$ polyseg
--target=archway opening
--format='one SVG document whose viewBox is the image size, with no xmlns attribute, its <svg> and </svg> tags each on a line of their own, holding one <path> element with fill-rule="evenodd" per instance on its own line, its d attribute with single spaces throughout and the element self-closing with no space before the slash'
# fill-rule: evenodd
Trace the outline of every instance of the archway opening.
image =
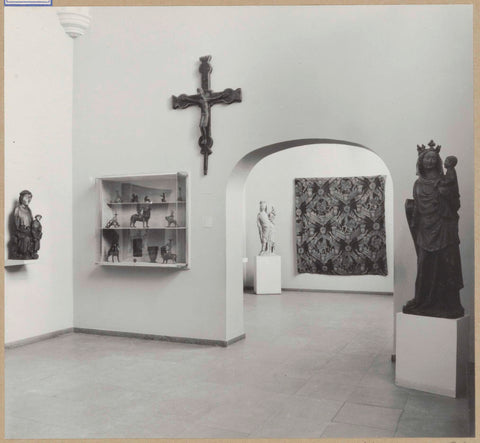
<svg viewBox="0 0 480 443">
<path fill-rule="evenodd" d="M 226 203 L 226 297 L 227 316 L 226 329 L 227 340 L 244 335 L 243 301 L 245 278 L 247 286 L 252 286 L 252 229 L 256 223 L 252 219 L 252 204 L 258 205 L 259 202 L 245 201 L 248 180 L 253 169 L 262 169 L 262 163 L 266 163 L 278 157 L 292 161 L 292 154 L 308 151 L 311 159 L 317 154 L 317 166 L 321 161 L 323 166 L 315 168 L 315 164 L 306 165 L 298 162 L 298 175 L 308 177 L 369 175 L 371 170 L 386 176 L 385 199 L 385 225 L 387 236 L 387 255 L 388 273 L 386 277 L 361 276 L 357 277 L 337 277 L 305 274 L 296 274 L 294 261 L 295 251 L 293 178 L 273 172 L 277 177 L 281 176 L 282 185 L 278 182 L 275 190 L 271 193 L 278 201 L 281 197 L 283 188 L 285 192 L 282 210 L 290 213 L 282 215 L 283 220 L 287 226 L 283 226 L 277 240 L 281 244 L 279 254 L 284 256 L 282 268 L 282 287 L 287 289 L 338 290 L 354 287 L 360 291 L 367 292 L 393 293 L 393 193 L 391 177 L 386 165 L 371 149 L 359 144 L 341 140 L 321 139 L 302 139 L 283 142 L 258 148 L 243 157 L 233 169 L 227 186 Z M 346 166 L 335 168 L 335 162 L 330 157 L 333 152 L 338 156 L 337 161 L 349 155 L 361 159 L 369 158 L 377 166 L 350 169 Z M 357 284 L 342 285 L 341 279 L 358 279 Z M 246 256 L 250 260 L 247 273 L 245 261 Z M 273 155 L 289 149 L 293 149 L 278 156 Z M 258 174 L 254 172 L 255 179 L 258 186 Z M 329 164 L 330 168 L 326 173 L 325 163 Z M 289 182 L 290 189 L 285 188 L 285 182 Z M 276 206 L 282 202 L 270 202 Z M 272 180 L 267 181 L 274 187 Z M 271 157 L 263 162 L 266 157 Z"/>
</svg>

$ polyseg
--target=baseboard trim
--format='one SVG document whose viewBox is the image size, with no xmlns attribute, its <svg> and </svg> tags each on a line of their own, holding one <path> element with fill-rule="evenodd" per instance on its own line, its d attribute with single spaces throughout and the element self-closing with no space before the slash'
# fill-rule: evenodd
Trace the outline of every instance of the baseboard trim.
<svg viewBox="0 0 480 443">
<path fill-rule="evenodd" d="M 183 337 L 179 337 L 159 335 L 117 331 L 73 327 L 73 332 L 97 335 L 102 335 L 122 337 L 135 338 L 147 340 L 153 340 L 173 342 L 201 345 L 215 346 L 226 347 L 240 340 L 245 338 L 245 334 L 243 334 L 227 341 L 219 340 L 202 339 Z"/>
<path fill-rule="evenodd" d="M 244 333 L 240 335 L 231 339 L 226 341 L 226 346 L 228 346 L 237 342 L 241 340 L 245 339 L 246 335 L 245 333 Z"/>
<path fill-rule="evenodd" d="M 46 340 L 62 335 L 74 332 L 74 328 L 67 328 L 31 337 L 20 340 L 7 343 L 4 344 L 5 349 L 10 349 L 38 342 Z"/>
<path fill-rule="evenodd" d="M 287 292 L 291 291 L 300 292 L 332 293 L 363 294 L 387 295 L 393 296 L 393 292 L 371 291 L 364 291 L 342 290 L 335 290 L 315 289 L 293 288 L 283 288 L 280 290 Z M 253 291 L 254 288 L 250 286 L 245 286 L 244 289 L 248 291 Z"/>
</svg>

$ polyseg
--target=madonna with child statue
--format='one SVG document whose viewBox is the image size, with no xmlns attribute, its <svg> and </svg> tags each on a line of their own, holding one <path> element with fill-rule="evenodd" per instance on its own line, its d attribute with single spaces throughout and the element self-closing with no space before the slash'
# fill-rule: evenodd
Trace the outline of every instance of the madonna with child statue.
<svg viewBox="0 0 480 443">
<path fill-rule="evenodd" d="M 12 237 L 9 246 L 9 259 L 18 259 L 22 260 L 29 259 L 39 259 L 38 251 L 40 248 L 40 240 L 42 237 L 42 226 L 40 222 L 42 215 L 33 216 L 29 205 L 32 198 L 32 193 L 26 189 L 20 193 L 18 202 L 13 212 Z"/>
<path fill-rule="evenodd" d="M 417 172 L 418 178 L 415 182 L 413 190 L 413 199 L 406 200 L 406 215 L 415 246 L 417 257 L 417 275 L 415 285 L 415 296 L 403 308 L 404 313 L 417 315 L 446 318 L 459 318 L 464 316 L 464 309 L 461 304 L 459 292 L 463 287 L 463 283 L 459 245 L 458 227 L 460 200 L 456 170 L 457 158 L 453 156 L 447 157 L 443 166 L 439 153 L 441 147 L 431 140 L 427 149 L 424 145 L 418 146 Z"/>
</svg>

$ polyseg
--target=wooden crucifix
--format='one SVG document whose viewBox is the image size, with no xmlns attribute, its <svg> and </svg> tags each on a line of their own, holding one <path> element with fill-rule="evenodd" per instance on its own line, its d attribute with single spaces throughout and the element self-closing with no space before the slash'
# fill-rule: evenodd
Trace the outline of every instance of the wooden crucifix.
<svg viewBox="0 0 480 443">
<path fill-rule="evenodd" d="M 213 140 L 211 137 L 211 106 L 220 103 L 229 104 L 242 101 L 241 88 L 235 90 L 228 88 L 221 92 L 213 92 L 210 88 L 210 76 L 212 69 L 210 62 L 212 56 L 208 55 L 199 58 L 201 63 L 199 69 L 201 76 L 201 87 L 197 89 L 198 94 L 192 95 L 181 94 L 177 97 L 172 95 L 172 103 L 173 109 L 184 109 L 191 106 L 199 106 L 201 110 L 200 125 L 201 136 L 198 141 L 202 153 L 204 157 L 204 175 L 207 175 L 208 169 L 208 157 L 212 152 Z"/>
</svg>

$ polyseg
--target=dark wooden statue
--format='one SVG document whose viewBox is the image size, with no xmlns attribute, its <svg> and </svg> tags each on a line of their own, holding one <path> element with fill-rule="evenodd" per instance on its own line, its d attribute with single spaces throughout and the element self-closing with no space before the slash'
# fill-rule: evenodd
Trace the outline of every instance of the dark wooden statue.
<svg viewBox="0 0 480 443">
<path fill-rule="evenodd" d="M 458 225 L 460 202 L 457 178 L 455 170 L 457 159 L 452 156 L 445 158 L 445 173 L 439 153 L 441 147 L 431 140 L 427 149 L 424 145 L 418 146 L 417 178 L 413 190 L 413 199 L 406 200 L 406 213 L 409 226 L 415 245 L 417 256 L 417 275 L 415 285 L 415 297 L 403 307 L 403 313 L 446 318 L 458 318 L 464 316 L 464 309 L 461 304 L 459 292 L 463 284 L 459 246 Z"/>
<path fill-rule="evenodd" d="M 19 198 L 12 215 L 10 225 L 11 237 L 9 245 L 9 258 L 19 260 L 38 259 L 38 252 L 40 248 L 40 239 L 43 237 L 41 221 L 42 215 L 37 215 L 33 217 L 29 205 L 32 199 L 32 193 L 26 189 L 20 193 Z"/>
<path fill-rule="evenodd" d="M 198 141 L 202 153 L 204 157 L 204 175 L 207 175 L 208 169 L 208 157 L 212 152 L 213 140 L 211 136 L 211 107 L 217 103 L 229 104 L 242 101 L 241 88 L 235 90 L 228 88 L 221 92 L 213 92 L 210 88 L 210 76 L 212 69 L 210 63 L 211 55 L 200 57 L 201 64 L 199 68 L 201 75 L 201 87 L 197 89 L 198 94 L 192 95 L 181 94 L 179 97 L 172 96 L 172 103 L 173 109 L 184 109 L 191 106 L 198 106 L 201 110 L 201 116 L 199 124 L 201 135 Z"/>
</svg>

